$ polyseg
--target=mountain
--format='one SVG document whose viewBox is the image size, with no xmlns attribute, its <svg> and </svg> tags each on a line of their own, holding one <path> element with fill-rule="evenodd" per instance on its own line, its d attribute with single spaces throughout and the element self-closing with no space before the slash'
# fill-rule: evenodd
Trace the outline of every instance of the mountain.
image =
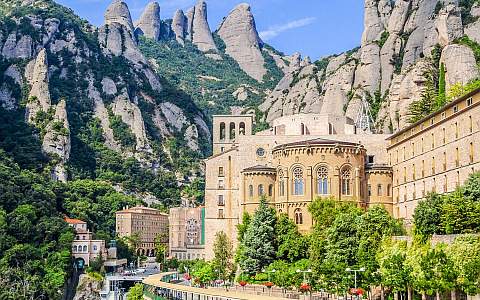
<svg viewBox="0 0 480 300">
<path fill-rule="evenodd" d="M 261 106 L 268 122 L 279 116 L 303 112 L 339 113 L 356 120 L 364 98 L 369 103 L 371 114 L 376 123 L 377 131 L 390 133 L 405 127 L 412 121 L 422 116 L 411 108 L 424 99 L 435 101 L 438 96 L 447 93 L 451 87 L 467 84 L 479 79 L 480 48 L 479 44 L 480 8 L 477 0 L 365 0 L 365 26 L 360 47 L 338 55 L 329 56 L 314 63 L 291 69 Z M 446 79 L 446 84 L 442 91 L 441 78 Z M 438 105 L 423 111 L 424 114 Z"/>
</svg>

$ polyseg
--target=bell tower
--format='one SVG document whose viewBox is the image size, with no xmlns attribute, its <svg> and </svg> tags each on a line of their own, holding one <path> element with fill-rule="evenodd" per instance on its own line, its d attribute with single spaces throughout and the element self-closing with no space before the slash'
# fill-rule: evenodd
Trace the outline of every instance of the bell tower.
<svg viewBox="0 0 480 300">
<path fill-rule="evenodd" d="M 253 131 L 253 125 L 254 115 L 213 115 L 213 155 L 221 153 L 229 149 L 235 145 L 237 139 L 241 136 L 251 136 Z"/>
</svg>

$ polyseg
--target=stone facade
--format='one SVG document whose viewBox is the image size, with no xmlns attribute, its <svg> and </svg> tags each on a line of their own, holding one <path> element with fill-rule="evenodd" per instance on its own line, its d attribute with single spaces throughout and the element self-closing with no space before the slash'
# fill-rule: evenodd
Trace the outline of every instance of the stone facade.
<svg viewBox="0 0 480 300">
<path fill-rule="evenodd" d="M 390 212 L 392 208 L 392 193 L 386 190 L 391 187 L 392 174 L 387 165 L 387 135 L 357 133 L 353 121 L 343 116 L 319 114 L 299 114 L 272 120 L 273 128 L 253 134 L 253 116 L 213 116 L 213 155 L 206 160 L 205 217 L 205 232 L 206 236 L 205 253 L 207 259 L 212 259 L 215 234 L 219 231 L 224 231 L 233 243 L 237 243 L 237 226 L 241 220 L 243 212 L 253 213 L 258 205 L 260 197 L 264 194 L 278 213 L 286 213 L 298 224 L 301 231 L 306 232 L 311 229 L 312 221 L 307 209 L 308 204 L 318 197 L 333 197 L 346 201 L 353 201 L 363 208 L 373 204 L 383 204 Z M 376 187 L 382 185 L 381 197 L 373 192 L 368 197 L 367 189 L 369 184 Z"/>
<path fill-rule="evenodd" d="M 205 242 L 204 220 L 205 212 L 205 207 L 176 207 L 169 210 L 169 244 L 170 256 L 180 260 L 203 259 L 205 258 L 204 248 Z"/>
<path fill-rule="evenodd" d="M 93 234 L 88 230 L 86 222 L 76 219 L 65 218 L 65 221 L 74 229 L 75 233 L 75 237 L 72 243 L 72 256 L 74 257 L 76 266 L 82 268 L 85 266 L 89 266 L 90 262 L 100 257 L 104 260 L 108 259 L 108 255 L 104 240 L 97 240 L 93 239 Z"/>
<path fill-rule="evenodd" d="M 163 213 L 156 209 L 139 206 L 135 207 L 129 208 L 116 212 L 116 231 L 119 237 L 128 237 L 138 233 L 140 236 L 140 243 L 137 249 L 137 253 L 141 255 L 151 256 L 155 256 L 155 239 L 157 236 L 161 236 L 162 242 L 168 246 L 168 214 Z"/>
<path fill-rule="evenodd" d="M 446 105 L 441 111 L 436 112 L 390 137 L 388 149 L 389 161 L 393 170 L 393 184 L 394 216 L 398 218 L 404 218 L 407 224 L 412 221 L 414 209 L 418 203 L 428 192 L 446 193 L 454 191 L 457 186 L 463 184 L 470 174 L 480 170 L 480 108 L 480 89 Z"/>
</svg>

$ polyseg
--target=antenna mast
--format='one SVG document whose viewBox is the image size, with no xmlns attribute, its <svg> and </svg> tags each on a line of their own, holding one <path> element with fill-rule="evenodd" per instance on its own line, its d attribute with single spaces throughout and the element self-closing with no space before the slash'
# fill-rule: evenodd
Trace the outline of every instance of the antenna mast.
<svg viewBox="0 0 480 300">
<path fill-rule="evenodd" d="M 369 103 L 366 99 L 366 95 L 364 94 L 361 101 L 361 105 L 356 118 L 355 124 L 358 129 L 365 133 L 371 133 L 375 132 L 375 129 Z"/>
</svg>

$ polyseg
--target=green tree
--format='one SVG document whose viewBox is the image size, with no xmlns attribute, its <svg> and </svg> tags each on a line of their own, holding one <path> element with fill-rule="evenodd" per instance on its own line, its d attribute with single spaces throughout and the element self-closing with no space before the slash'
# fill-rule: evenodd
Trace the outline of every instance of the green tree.
<svg viewBox="0 0 480 300">
<path fill-rule="evenodd" d="M 158 234 L 155 238 L 154 240 L 155 248 L 156 262 L 159 263 L 165 264 L 165 261 L 167 249 L 167 244 L 168 238 L 167 234 Z"/>
<path fill-rule="evenodd" d="M 216 275 L 215 273 L 215 269 L 212 263 L 204 262 L 206 261 L 199 260 L 192 266 L 192 270 L 191 274 L 193 275 L 195 282 L 197 282 L 202 285 L 204 285 L 215 280 Z"/>
<path fill-rule="evenodd" d="M 480 287 L 479 283 L 480 277 L 480 237 L 476 236 L 470 236 L 466 236 L 458 237 L 448 248 L 448 253 L 453 262 L 454 268 L 457 271 L 456 286 L 469 295 L 476 295 L 480 293 Z"/>
<path fill-rule="evenodd" d="M 445 201 L 442 207 L 441 222 L 444 229 L 447 234 L 472 233 L 478 232 L 480 229 L 480 202 L 474 201 L 469 197 L 465 197 L 461 188 L 458 188 L 452 193 L 445 196 Z"/>
<path fill-rule="evenodd" d="M 275 234 L 276 214 L 275 209 L 269 206 L 265 197 L 261 198 L 260 203 L 253 216 L 251 223 L 248 227 L 243 240 L 244 254 L 244 259 L 240 263 L 241 269 L 248 274 L 255 274 L 261 271 L 265 267 L 275 260 L 276 254 Z"/>
<path fill-rule="evenodd" d="M 425 199 L 420 201 L 414 211 L 413 220 L 414 218 L 414 230 L 415 234 L 420 236 L 426 241 L 431 235 L 436 234 L 444 234 L 444 229 L 441 223 L 442 207 L 444 203 L 444 199 L 441 195 L 434 193 L 429 193 Z"/>
<path fill-rule="evenodd" d="M 465 196 L 470 198 L 475 201 L 480 202 L 480 172 L 476 172 L 476 173 L 470 175 L 466 182 L 465 183 L 463 188 L 463 192 Z"/>
<path fill-rule="evenodd" d="M 127 300 L 143 300 L 143 291 L 144 287 L 143 284 L 139 283 L 136 283 L 134 286 L 129 289 L 127 296 Z"/>
<path fill-rule="evenodd" d="M 220 278 L 224 281 L 226 281 L 230 278 L 234 271 L 234 267 L 232 262 L 233 256 L 233 246 L 227 235 L 222 231 L 216 233 L 215 238 L 213 249 L 214 254 L 213 265 L 217 272 Z"/>
<path fill-rule="evenodd" d="M 395 293 L 407 291 L 407 288 L 410 282 L 411 270 L 406 263 L 407 251 L 408 247 L 406 241 L 393 241 L 390 239 L 385 239 L 377 255 L 377 259 L 379 266 L 378 272 L 380 276 L 382 286 L 390 288 Z"/>
<path fill-rule="evenodd" d="M 445 71 L 445 67 L 444 63 L 440 63 L 439 72 L 438 90 L 438 94 L 436 98 L 435 109 L 438 109 L 442 107 L 447 103 L 446 96 L 446 84 Z"/>
<path fill-rule="evenodd" d="M 277 253 L 277 258 L 291 262 L 306 258 L 308 249 L 308 245 L 307 238 L 301 235 L 298 231 L 296 224 L 285 214 L 281 214 L 278 218 L 275 228 L 276 235 L 278 248 Z"/>
</svg>

